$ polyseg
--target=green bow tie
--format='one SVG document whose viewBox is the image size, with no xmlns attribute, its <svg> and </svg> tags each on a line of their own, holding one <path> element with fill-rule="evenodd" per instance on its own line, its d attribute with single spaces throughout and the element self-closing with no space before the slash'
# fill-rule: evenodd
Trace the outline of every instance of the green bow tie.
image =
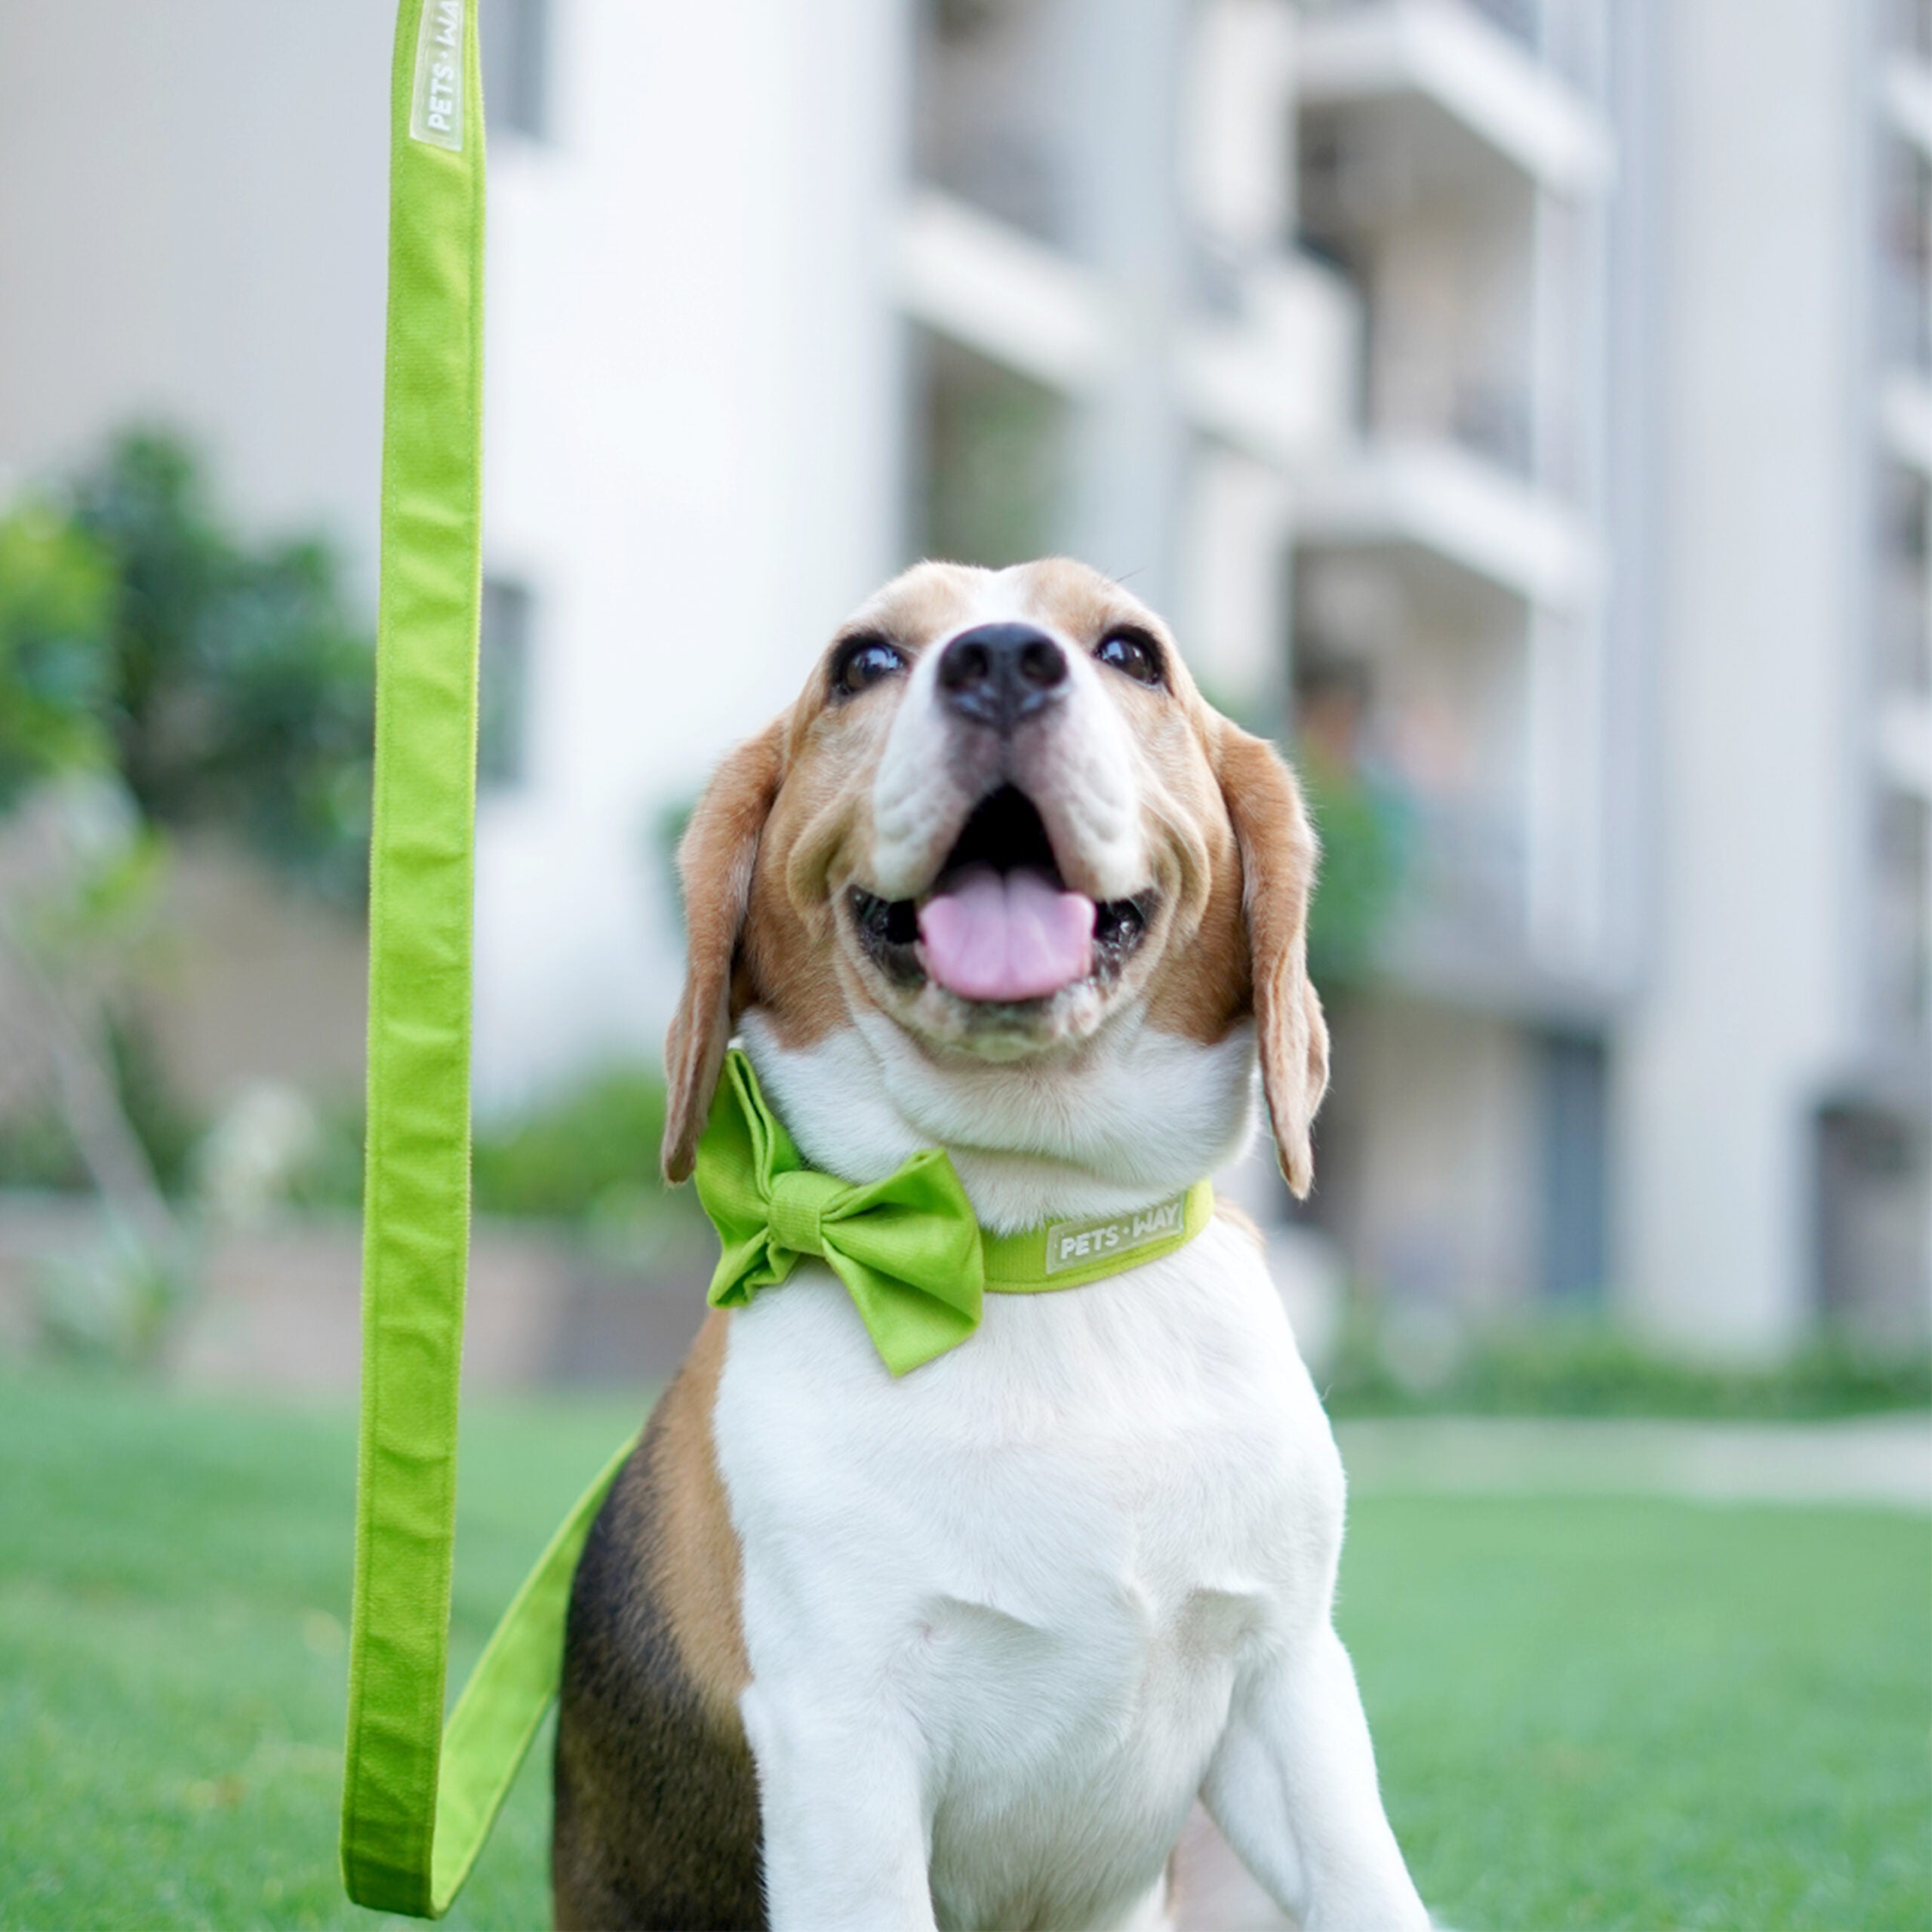
<svg viewBox="0 0 1932 1932">
<path fill-rule="evenodd" d="M 748 1058 L 736 1048 L 728 1053 L 712 1112 L 697 1152 L 696 1188 L 722 1245 L 707 1299 L 712 1307 L 744 1307 L 758 1291 L 783 1283 L 801 1256 L 822 1258 L 843 1281 L 887 1367 L 899 1376 L 957 1346 L 978 1327 L 984 1292 L 1032 1292 L 1082 1285 L 1177 1251 L 1204 1228 L 1213 1208 L 1212 1183 L 1201 1180 L 1180 1195 L 1124 1214 L 1052 1223 L 1006 1236 L 983 1232 L 946 1151 L 922 1149 L 882 1181 L 854 1186 L 806 1168 L 792 1138 L 765 1102 Z"/>
</svg>

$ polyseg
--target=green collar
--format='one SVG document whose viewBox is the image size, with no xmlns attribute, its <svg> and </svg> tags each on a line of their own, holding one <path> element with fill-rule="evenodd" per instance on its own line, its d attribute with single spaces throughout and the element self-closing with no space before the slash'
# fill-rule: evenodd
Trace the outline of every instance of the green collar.
<svg viewBox="0 0 1932 1932">
<path fill-rule="evenodd" d="M 785 1281 L 801 1256 L 823 1258 L 844 1283 L 884 1363 L 897 1376 L 963 1342 L 978 1327 L 984 1292 L 1030 1293 L 1084 1285 L 1177 1251 L 1207 1226 L 1214 1198 L 1207 1179 L 1171 1198 L 1125 1214 L 1052 1223 L 1006 1235 L 983 1231 L 945 1150 L 922 1149 L 882 1182 L 854 1186 L 806 1168 L 791 1137 L 766 1103 L 748 1058 L 737 1048 L 728 1053 L 709 1119 L 697 1149 L 696 1180 L 699 1196 L 721 1239 L 721 1254 L 707 1297 L 713 1307 L 746 1306 L 756 1293 Z"/>
</svg>

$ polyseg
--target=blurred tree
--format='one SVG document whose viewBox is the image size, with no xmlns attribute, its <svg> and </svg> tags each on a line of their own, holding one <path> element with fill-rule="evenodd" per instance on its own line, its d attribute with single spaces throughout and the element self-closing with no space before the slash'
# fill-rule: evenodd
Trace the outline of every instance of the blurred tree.
<svg viewBox="0 0 1932 1932">
<path fill-rule="evenodd" d="M 374 654 L 369 636 L 346 615 L 335 555 L 312 538 L 247 546 L 215 518 L 192 457 L 169 436 L 145 432 L 125 435 L 74 486 L 75 523 L 104 557 L 115 589 L 107 634 L 109 667 L 100 717 L 116 763 L 143 817 L 158 826 L 222 825 L 287 875 L 346 904 L 359 903 L 365 883 Z"/>
<path fill-rule="evenodd" d="M 99 548 L 50 504 L 29 500 L 0 519 L 0 811 L 5 811 L 35 782 L 65 769 L 105 764 L 108 749 L 100 718 L 112 672 L 106 641 L 112 591 L 111 573 Z"/>
<path fill-rule="evenodd" d="M 34 499 L 0 518 L 0 1037 L 14 1065 L 31 1069 L 45 1085 L 75 1155 L 110 1212 L 106 1254 L 69 1269 L 57 1303 L 115 1311 L 114 1322 L 145 1344 L 177 1278 L 178 1232 L 122 1097 L 111 1045 L 109 983 L 151 896 L 156 848 L 142 832 L 112 771 L 112 742 L 103 720 L 114 675 L 109 640 L 114 594 L 112 569 L 98 545 L 47 502 Z"/>
<path fill-rule="evenodd" d="M 1321 867 L 1309 915 L 1308 956 L 1309 974 L 1325 995 L 1357 989 L 1373 977 L 1378 946 L 1401 885 L 1400 841 L 1389 804 L 1355 769 L 1336 763 L 1304 746 L 1299 766 L 1309 814 L 1321 843 Z"/>
<path fill-rule="evenodd" d="M 1312 660 L 1302 666 L 1297 682 L 1295 759 L 1323 854 L 1309 920 L 1308 952 L 1310 975 L 1325 995 L 1345 995 L 1373 978 L 1385 930 L 1404 882 L 1404 828 L 1399 803 L 1372 776 L 1372 761 L 1365 755 L 1371 694 L 1367 672 L 1359 666 Z"/>
<path fill-rule="evenodd" d="M 1316 884 L 1308 915 L 1307 955 L 1309 974 L 1325 999 L 1346 996 L 1373 980 L 1384 934 L 1405 881 L 1405 822 L 1401 802 L 1371 776 L 1362 751 L 1367 694 L 1363 680 L 1352 672 L 1327 666 L 1302 672 L 1295 691 L 1293 732 L 1284 734 L 1262 703 L 1201 679 L 1203 695 L 1213 706 L 1244 729 L 1272 739 L 1294 768 L 1321 848 Z"/>
<path fill-rule="evenodd" d="M 15 1062 L 35 1069 L 78 1160 L 107 1211 L 100 1236 L 85 1253 L 52 1261 L 42 1271 L 36 1303 L 45 1335 L 62 1348 L 142 1362 L 153 1355 L 187 1295 L 192 1270 L 189 1238 L 159 1183 L 153 1147 L 141 1129 L 154 1110 L 139 1111 L 128 1076 L 125 1029 L 116 1034 L 128 963 L 150 927 L 163 854 L 158 837 L 143 826 L 123 786 L 109 774 L 82 772 L 47 780 L 25 794 L 0 831 L 0 1032 Z"/>
<path fill-rule="evenodd" d="M 42 1311 L 51 1334 L 130 1356 L 152 1353 L 185 1288 L 186 1241 L 156 1176 L 182 1172 L 189 1129 L 139 1054 L 127 1029 L 126 968 L 151 915 L 168 831 L 218 826 L 294 881 L 359 907 L 365 875 L 374 656 L 369 638 L 347 617 L 335 557 L 313 540 L 248 544 L 216 518 L 192 455 L 166 435 L 126 434 L 72 482 L 64 507 L 35 498 L 0 518 L 0 1043 L 33 1077 L 109 1214 L 103 1246 L 51 1280 Z"/>
</svg>

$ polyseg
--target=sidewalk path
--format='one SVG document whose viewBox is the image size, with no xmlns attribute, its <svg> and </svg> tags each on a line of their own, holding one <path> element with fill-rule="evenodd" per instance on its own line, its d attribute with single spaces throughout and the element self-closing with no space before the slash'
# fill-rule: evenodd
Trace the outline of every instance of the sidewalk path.
<svg viewBox="0 0 1932 1932">
<path fill-rule="evenodd" d="M 1679 1422 L 1620 1419 L 1411 1418 L 1343 1421 L 1336 1429 L 1352 1486 L 1360 1494 L 1451 1491 L 1490 1494 L 1660 1495 L 1709 1500 L 1878 1505 L 1932 1514 L 1932 1415 L 1916 1412 L 1828 1422 L 1781 1424 Z"/>
</svg>

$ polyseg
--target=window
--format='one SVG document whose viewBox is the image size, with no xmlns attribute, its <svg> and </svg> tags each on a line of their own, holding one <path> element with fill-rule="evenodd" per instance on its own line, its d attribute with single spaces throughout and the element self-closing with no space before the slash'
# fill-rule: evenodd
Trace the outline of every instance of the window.
<svg viewBox="0 0 1932 1932">
<path fill-rule="evenodd" d="M 528 587 L 514 582 L 486 577 L 482 589 L 480 640 L 478 771 L 479 787 L 500 789 L 520 785 L 527 777 L 527 716 L 534 599 Z"/>
<path fill-rule="evenodd" d="M 1555 1034 L 1540 1043 L 1540 1146 L 1542 1208 L 1542 1286 L 1546 1296 L 1574 1303 L 1600 1299 L 1605 1285 L 1607 1243 L 1608 1075 L 1607 1057 L 1601 1040 L 1586 1035 Z"/>
<path fill-rule="evenodd" d="M 478 0 L 478 28 L 480 35 L 485 101 L 489 133 L 494 135 L 512 131 L 534 139 L 545 139 L 549 132 L 547 107 L 548 57 L 550 23 L 549 0 Z"/>
<path fill-rule="evenodd" d="M 1825 1106 L 1817 1118 L 1814 1146 L 1815 1249 L 1819 1309 L 1834 1325 L 1866 1346 L 1923 1350 L 1926 1340 L 1924 1287 L 1928 1262 L 1927 1229 L 1932 1226 L 1932 1148 L 1912 1108 L 1895 1110 L 1854 1097 Z"/>
</svg>

